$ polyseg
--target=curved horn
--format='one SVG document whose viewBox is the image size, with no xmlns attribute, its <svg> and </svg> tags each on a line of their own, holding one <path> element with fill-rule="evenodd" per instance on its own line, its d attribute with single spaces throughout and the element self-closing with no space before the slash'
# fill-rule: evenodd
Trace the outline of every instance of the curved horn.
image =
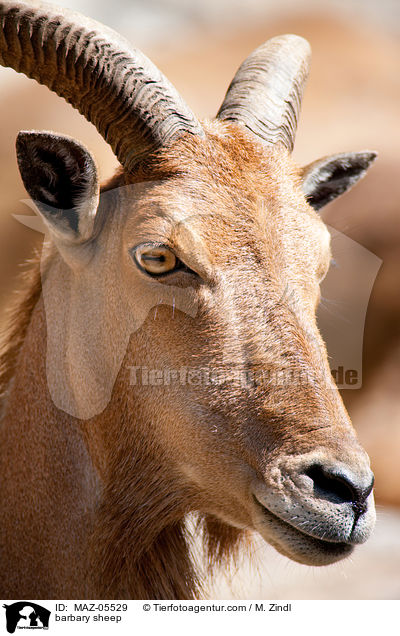
<svg viewBox="0 0 400 636">
<path fill-rule="evenodd" d="M 130 47 L 127 41 L 112 30 L 75 12 L 40 2 L 24 2 L 0 0 L 0 63 L 26 75 L 47 86 L 74 106 L 92 123 L 111 146 L 119 160 L 127 170 L 132 170 L 145 155 L 158 147 L 165 146 L 185 132 L 193 134 L 203 134 L 201 126 L 175 89 L 149 59 L 138 50 Z"/>
<path fill-rule="evenodd" d="M 295 35 L 283 35 L 269 40 L 254 51 L 240 66 L 228 90 L 222 105 L 216 118 L 241 123 L 270 145 L 281 144 L 292 152 L 304 87 L 308 74 L 311 50 L 307 40 Z"/>
</svg>

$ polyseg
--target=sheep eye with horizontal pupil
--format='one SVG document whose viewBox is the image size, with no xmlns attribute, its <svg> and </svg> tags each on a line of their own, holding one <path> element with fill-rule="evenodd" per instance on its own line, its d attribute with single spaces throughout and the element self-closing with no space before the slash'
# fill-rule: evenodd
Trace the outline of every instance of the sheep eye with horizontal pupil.
<svg viewBox="0 0 400 636">
<path fill-rule="evenodd" d="M 157 276 L 169 273 L 177 269 L 181 266 L 181 262 L 169 248 L 163 245 L 153 245 L 146 244 L 138 246 L 132 250 L 133 257 L 138 267 L 146 273 L 153 276 Z"/>
</svg>

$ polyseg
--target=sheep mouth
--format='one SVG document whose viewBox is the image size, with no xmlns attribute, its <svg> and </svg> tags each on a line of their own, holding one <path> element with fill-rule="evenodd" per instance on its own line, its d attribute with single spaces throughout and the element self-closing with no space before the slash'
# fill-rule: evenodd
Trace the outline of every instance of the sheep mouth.
<svg viewBox="0 0 400 636">
<path fill-rule="evenodd" d="M 267 508 L 253 495 L 253 498 L 262 516 L 258 515 L 259 520 L 256 524 L 256 529 L 262 537 L 282 554 L 293 560 L 303 564 L 318 566 L 328 565 L 349 556 L 354 549 L 354 545 L 341 541 L 334 541 L 316 537 L 297 527 L 287 521 L 282 519 L 273 513 Z"/>
</svg>

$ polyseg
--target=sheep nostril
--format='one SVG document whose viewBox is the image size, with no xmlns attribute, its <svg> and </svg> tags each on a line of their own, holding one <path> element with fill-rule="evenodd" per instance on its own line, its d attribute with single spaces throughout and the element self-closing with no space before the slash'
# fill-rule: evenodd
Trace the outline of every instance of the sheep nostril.
<svg viewBox="0 0 400 636">
<path fill-rule="evenodd" d="M 373 474 L 369 479 L 368 486 L 363 483 L 357 483 L 356 478 L 352 479 L 339 470 L 325 467 L 319 464 L 313 464 L 304 472 L 313 482 L 314 491 L 317 496 L 328 500 L 334 503 L 351 503 L 354 511 L 358 516 L 365 513 L 367 509 L 367 499 L 372 490 L 374 481 Z"/>
</svg>

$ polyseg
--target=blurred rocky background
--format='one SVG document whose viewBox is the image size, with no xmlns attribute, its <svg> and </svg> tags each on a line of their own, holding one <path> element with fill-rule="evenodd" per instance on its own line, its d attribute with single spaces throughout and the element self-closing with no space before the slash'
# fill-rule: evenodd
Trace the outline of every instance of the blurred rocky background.
<svg viewBox="0 0 400 636">
<path fill-rule="evenodd" d="M 378 523 L 374 538 L 349 561 L 321 570 L 295 566 L 259 544 L 256 550 L 261 575 L 247 568 L 231 575 L 234 591 L 221 580 L 210 594 L 224 598 L 233 593 L 244 598 L 400 598 L 400 513 L 400 450 L 400 14 L 399 0 L 178 0 L 70 0 L 57 3 L 83 12 L 120 31 L 157 64 L 200 117 L 211 117 L 216 113 L 233 74 L 244 58 L 256 47 L 271 36 L 292 31 L 309 39 L 313 52 L 311 75 L 306 91 L 294 154 L 299 163 L 307 163 L 320 156 L 348 150 L 375 149 L 380 156 L 364 181 L 324 210 L 323 219 L 339 233 L 353 240 L 339 240 L 339 254 L 333 251 L 340 268 L 324 286 L 321 320 L 329 344 L 349 336 L 346 308 L 354 312 L 357 331 L 365 329 L 363 343 L 362 388 L 341 391 L 361 440 L 370 455 L 376 476 Z M 112 174 L 117 162 L 109 148 L 91 125 L 62 100 L 34 82 L 7 69 L 0 69 L 0 322 L 12 290 L 16 287 L 18 270 L 40 243 L 40 236 L 18 223 L 12 214 L 30 214 L 21 200 L 27 197 L 20 180 L 15 157 L 15 138 L 20 129 L 47 129 L 74 136 L 87 145 L 96 158 L 104 179 Z M 358 294 L 370 263 L 378 273 L 371 294 Z M 352 241 L 365 247 L 372 256 L 369 260 L 352 249 Z M 348 264 L 340 270 L 343 258 Z M 322 315 L 325 306 L 329 320 Z"/>
</svg>

